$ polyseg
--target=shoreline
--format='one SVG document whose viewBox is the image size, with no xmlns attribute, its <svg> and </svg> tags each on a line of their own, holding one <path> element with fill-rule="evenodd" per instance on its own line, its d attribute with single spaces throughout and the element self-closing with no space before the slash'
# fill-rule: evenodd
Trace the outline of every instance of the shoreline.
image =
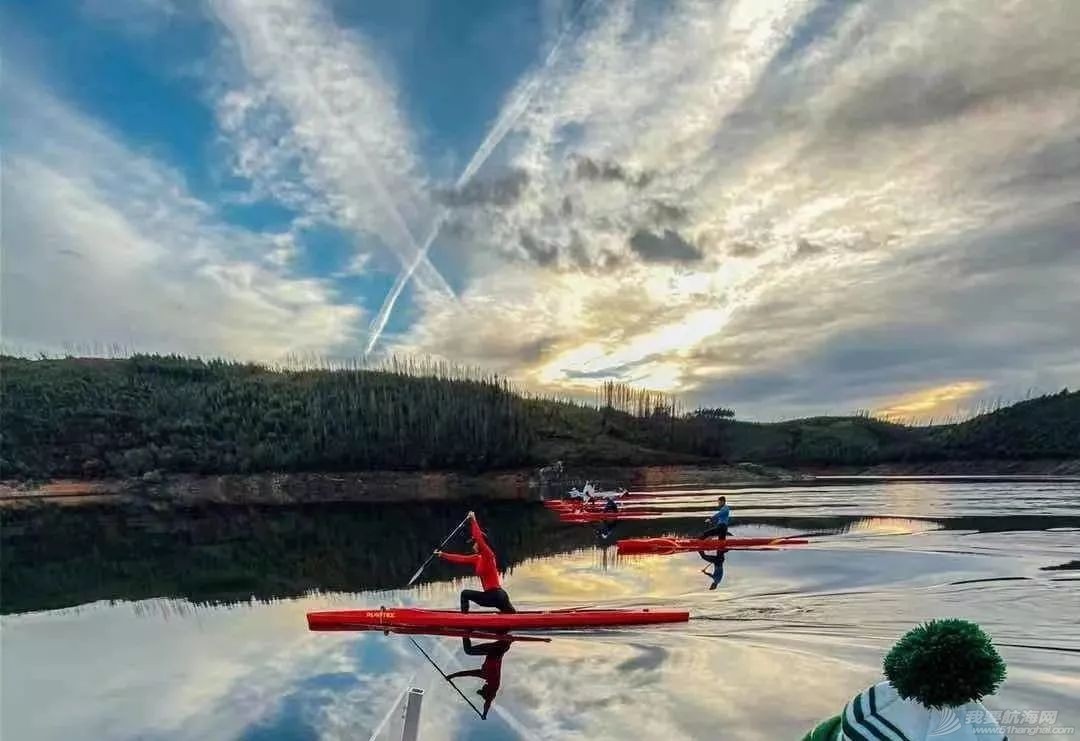
<svg viewBox="0 0 1080 741">
<path fill-rule="evenodd" d="M 945 461 L 930 463 L 888 463 L 869 466 L 828 466 L 791 469 L 753 464 L 610 466 L 574 467 L 573 476 L 544 479 L 535 468 L 483 473 L 374 471 L 236 474 L 217 475 L 165 474 L 149 478 L 84 480 L 56 479 L 45 482 L 0 481 L 0 509 L 16 507 L 93 505 L 181 507 L 218 504 L 264 506 L 333 503 L 388 503 L 457 501 L 471 499 L 494 501 L 527 501 L 560 494 L 579 481 L 588 479 L 616 486 L 669 486 L 692 482 L 726 486 L 811 485 L 816 482 L 849 483 L 886 478 L 929 480 L 946 477 L 951 480 L 1009 477 L 1020 479 L 1053 480 L 1080 479 L 1080 460 L 1049 461 Z"/>
</svg>

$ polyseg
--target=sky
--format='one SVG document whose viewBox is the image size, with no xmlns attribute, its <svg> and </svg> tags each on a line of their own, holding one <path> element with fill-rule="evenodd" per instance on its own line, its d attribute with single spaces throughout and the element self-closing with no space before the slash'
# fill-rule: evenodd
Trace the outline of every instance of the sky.
<svg viewBox="0 0 1080 741">
<path fill-rule="evenodd" d="M 1 335 L 7 352 L 170 352 L 271 362 L 418 355 L 496 371 L 537 392 L 581 396 L 608 379 L 675 394 L 685 406 L 723 405 L 755 420 L 865 410 L 906 419 L 942 419 L 990 403 L 1076 386 L 1080 376 L 1080 4 L 1068 0 L 874 0 L 637 0 L 404 0 L 393 4 L 315 0 L 15 0 L 2 5 L 2 223 Z"/>
</svg>

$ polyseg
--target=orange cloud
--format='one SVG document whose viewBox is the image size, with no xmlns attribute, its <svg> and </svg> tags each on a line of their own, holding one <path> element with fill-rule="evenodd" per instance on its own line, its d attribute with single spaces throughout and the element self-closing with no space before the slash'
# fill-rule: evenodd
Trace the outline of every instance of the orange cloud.
<svg viewBox="0 0 1080 741">
<path fill-rule="evenodd" d="M 876 415 L 888 418 L 913 419 L 927 419 L 933 417 L 946 417 L 957 413 L 971 397 L 985 389 L 988 385 L 985 381 L 964 380 L 927 388 L 897 398 L 876 411 Z"/>
</svg>

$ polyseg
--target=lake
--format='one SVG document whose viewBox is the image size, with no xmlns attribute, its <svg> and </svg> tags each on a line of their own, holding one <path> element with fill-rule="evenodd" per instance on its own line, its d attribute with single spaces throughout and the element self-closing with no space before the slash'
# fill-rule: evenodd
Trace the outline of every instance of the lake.
<svg viewBox="0 0 1080 741">
<path fill-rule="evenodd" d="M 445 672 L 479 668 L 485 657 L 464 654 L 460 638 L 308 632 L 306 610 L 388 605 L 455 606 L 459 589 L 475 582 L 449 564 L 435 564 L 413 590 L 397 589 L 465 512 L 466 504 L 370 505 L 120 510 L 106 506 L 59 507 L 4 514 L 1 735 L 7 739 L 339 739 L 400 738 L 400 696 L 409 687 L 423 688 L 420 739 L 796 739 L 881 676 L 881 659 L 898 637 L 919 621 L 952 615 L 977 621 L 992 635 L 1009 668 L 1006 683 L 986 704 L 993 710 L 1056 712 L 1057 727 L 1080 727 L 1080 483 L 1061 481 L 893 481 L 727 489 L 713 484 L 644 487 L 666 513 L 656 521 L 618 523 L 616 537 L 694 532 L 722 492 L 734 510 L 733 536 L 809 534 L 811 544 L 787 549 L 732 551 L 724 558 L 722 578 L 696 553 L 625 558 L 600 545 L 594 527 L 562 525 L 537 503 L 473 504 L 509 570 L 503 583 L 521 610 L 585 605 L 609 607 L 669 606 L 690 609 L 689 624 L 553 634 L 549 642 L 513 641 L 502 658 L 502 681 L 486 720 L 479 717 L 481 680 L 465 676 L 448 686 L 429 661 Z"/>
</svg>

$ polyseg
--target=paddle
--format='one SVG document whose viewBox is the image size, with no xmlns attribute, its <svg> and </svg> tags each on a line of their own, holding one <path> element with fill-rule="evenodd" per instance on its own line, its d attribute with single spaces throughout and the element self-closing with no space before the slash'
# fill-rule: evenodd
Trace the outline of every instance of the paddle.
<svg viewBox="0 0 1080 741">
<path fill-rule="evenodd" d="M 423 571 L 435 556 L 435 552 L 433 552 L 420 566 L 407 583 L 406 588 L 411 587 L 420 576 Z M 435 550 L 436 551 L 442 550 L 446 545 L 469 519 L 467 515 L 450 533 Z"/>
<path fill-rule="evenodd" d="M 446 682 L 451 685 L 482 720 L 484 716 L 482 713 L 464 693 L 454 683 L 430 656 L 417 641 L 410 636 L 407 636 L 410 641 L 416 647 L 443 678 Z"/>
</svg>

